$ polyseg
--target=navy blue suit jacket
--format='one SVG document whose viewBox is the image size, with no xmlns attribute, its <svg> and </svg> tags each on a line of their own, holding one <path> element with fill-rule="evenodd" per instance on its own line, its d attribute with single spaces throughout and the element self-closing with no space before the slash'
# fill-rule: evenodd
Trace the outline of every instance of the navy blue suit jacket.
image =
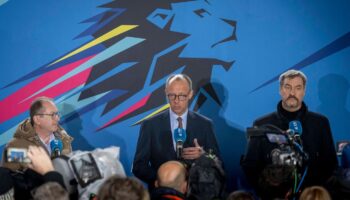
<svg viewBox="0 0 350 200">
<path fill-rule="evenodd" d="M 170 115 L 168 109 L 157 115 L 143 122 L 141 126 L 132 170 L 135 176 L 147 183 L 151 187 L 153 187 L 157 171 L 160 165 L 171 160 L 176 160 L 176 153 L 174 147 L 170 122 Z M 188 111 L 186 132 L 187 134 L 187 138 L 184 144 L 184 148 L 189 147 L 194 147 L 194 139 L 197 138 L 199 145 L 203 147 L 207 153 L 211 149 L 213 153 L 219 156 L 219 150 L 214 132 L 213 126 L 211 120 L 195 112 Z"/>
</svg>

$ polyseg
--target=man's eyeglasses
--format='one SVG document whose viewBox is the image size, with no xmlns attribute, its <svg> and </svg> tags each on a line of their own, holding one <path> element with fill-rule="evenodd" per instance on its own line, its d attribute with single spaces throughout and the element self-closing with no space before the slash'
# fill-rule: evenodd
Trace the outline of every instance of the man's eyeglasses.
<svg viewBox="0 0 350 200">
<path fill-rule="evenodd" d="M 177 97 L 179 101 L 183 101 L 186 100 L 188 95 L 181 94 L 179 95 L 173 94 L 169 94 L 167 95 L 168 99 L 173 101 L 177 99 Z"/>
<path fill-rule="evenodd" d="M 59 117 L 61 116 L 59 112 L 55 112 L 50 114 L 40 113 L 39 113 L 35 115 L 46 116 L 44 115 L 49 116 L 52 118 Z"/>
</svg>

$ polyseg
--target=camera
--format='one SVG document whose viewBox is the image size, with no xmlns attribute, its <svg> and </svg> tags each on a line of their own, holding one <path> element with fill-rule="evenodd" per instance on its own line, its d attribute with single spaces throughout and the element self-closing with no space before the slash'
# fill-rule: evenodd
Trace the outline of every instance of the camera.
<svg viewBox="0 0 350 200">
<path fill-rule="evenodd" d="M 77 194 L 79 195 L 79 199 L 89 199 L 92 193 L 97 194 L 100 187 L 110 176 L 115 175 L 119 175 L 125 177 L 125 172 L 123 167 L 119 159 L 119 147 L 112 146 L 104 149 L 96 149 L 92 151 L 74 151 L 67 155 L 61 155 L 57 157 L 52 160 L 55 170 L 62 174 L 64 183 L 67 190 L 73 196 Z"/>
<path fill-rule="evenodd" d="M 269 142 L 277 145 L 277 147 L 270 152 L 270 156 L 272 161 L 272 164 L 277 165 L 286 165 L 302 167 L 304 163 L 308 162 L 308 155 L 303 149 L 301 140 L 299 134 L 295 134 L 293 135 L 289 134 L 284 131 L 273 125 L 265 125 L 261 127 L 257 127 L 247 128 L 247 132 L 248 138 L 255 137 L 266 137 Z"/>
<path fill-rule="evenodd" d="M 272 164 L 277 165 L 282 165 L 297 166 L 301 167 L 303 163 L 303 158 L 298 152 L 294 150 L 289 147 L 281 147 L 281 146 L 278 148 L 276 148 L 271 151 Z"/>
<path fill-rule="evenodd" d="M 9 147 L 11 148 L 7 148 L 6 153 L 6 160 L 7 162 L 18 163 L 29 163 L 31 162 L 27 155 L 28 155 L 28 150 L 24 148 L 13 148 Z"/>
</svg>

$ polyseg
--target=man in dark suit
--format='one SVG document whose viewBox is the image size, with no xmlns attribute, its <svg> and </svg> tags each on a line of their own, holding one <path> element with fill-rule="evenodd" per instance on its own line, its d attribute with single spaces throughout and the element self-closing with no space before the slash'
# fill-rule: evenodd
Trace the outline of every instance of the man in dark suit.
<svg viewBox="0 0 350 200">
<path fill-rule="evenodd" d="M 171 108 L 147 120 L 142 123 L 133 164 L 133 172 L 136 177 L 147 183 L 150 189 L 154 187 L 157 171 L 160 165 L 168 161 L 180 159 L 181 160 L 192 161 L 198 158 L 207 151 L 219 156 L 219 151 L 211 120 L 197 113 L 188 110 L 189 103 L 193 95 L 191 79 L 187 75 L 181 74 L 169 76 L 166 83 L 165 92 Z M 184 143 L 181 158 L 177 158 L 176 149 L 176 143 L 174 137 L 174 129 L 181 128 L 185 129 L 187 137 Z"/>
</svg>

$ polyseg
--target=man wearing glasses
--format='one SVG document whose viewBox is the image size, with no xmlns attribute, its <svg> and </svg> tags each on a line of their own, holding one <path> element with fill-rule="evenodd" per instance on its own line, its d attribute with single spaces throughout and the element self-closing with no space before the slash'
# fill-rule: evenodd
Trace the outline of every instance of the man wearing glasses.
<svg viewBox="0 0 350 200">
<path fill-rule="evenodd" d="M 71 143 L 73 138 L 67 134 L 65 130 L 59 125 L 59 121 L 60 117 L 58 110 L 52 99 L 45 97 L 41 97 L 34 100 L 31 105 L 29 112 L 30 112 L 30 117 L 19 124 L 14 134 L 13 138 L 7 145 L 3 154 L 2 162 L 3 166 L 15 171 L 16 170 L 23 170 L 27 168 L 27 163 L 19 162 L 7 162 L 5 158 L 6 152 L 11 148 L 22 149 L 27 150 L 29 146 L 39 146 L 44 148 L 48 154 L 48 155 L 52 155 L 50 144 L 53 140 L 59 140 L 62 144 L 62 150 L 60 153 L 65 155 L 70 153 L 72 150 Z"/>
<path fill-rule="evenodd" d="M 169 77 L 166 82 L 165 91 L 167 99 L 170 105 L 170 109 L 166 110 L 151 118 L 144 121 L 141 126 L 135 155 L 133 165 L 133 170 L 134 175 L 148 184 L 150 190 L 154 189 L 154 184 L 159 166 L 164 163 L 171 160 L 182 160 L 190 162 L 198 158 L 205 152 L 211 152 L 219 157 L 219 151 L 211 120 L 197 113 L 188 110 L 189 103 L 193 96 L 192 83 L 191 79 L 187 75 L 181 74 L 177 74 Z M 183 149 L 180 157 L 177 156 L 176 147 L 175 130 L 179 128 L 185 130 L 186 138 L 183 144 Z"/>
</svg>

